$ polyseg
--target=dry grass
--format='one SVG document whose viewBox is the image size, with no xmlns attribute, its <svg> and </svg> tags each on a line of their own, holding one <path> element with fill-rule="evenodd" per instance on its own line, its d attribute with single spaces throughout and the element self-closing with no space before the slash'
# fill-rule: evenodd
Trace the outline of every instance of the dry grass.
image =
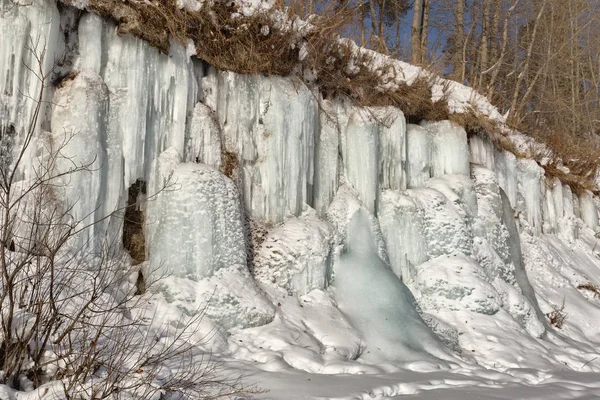
<svg viewBox="0 0 600 400">
<path fill-rule="evenodd" d="M 586 282 L 588 283 L 581 284 L 577 286 L 577 289 L 581 290 L 585 290 L 590 292 L 594 294 L 594 298 L 600 298 L 600 290 L 597 285 L 593 284 L 594 283 Z"/>
<path fill-rule="evenodd" d="M 593 180 L 597 173 L 600 166 L 600 148 L 591 148 L 589 144 L 594 142 L 571 136 L 558 133 L 543 135 L 534 133 L 532 134 L 538 141 L 545 143 L 552 152 L 549 163 L 545 166 L 546 176 L 556 177 L 566 184 L 569 184 L 575 192 L 580 193 L 586 190 L 595 191 L 597 189 Z M 568 168 L 568 173 L 558 166 L 562 163 L 563 166 Z"/>
<path fill-rule="evenodd" d="M 144 228 L 145 222 L 145 216 L 138 203 L 138 196 L 141 194 L 146 194 L 146 184 L 143 180 L 138 180 L 128 189 L 128 196 L 127 205 L 124 212 L 123 233 L 123 246 L 129 253 L 132 259 L 132 265 L 136 265 L 144 262 L 146 258 L 145 237 L 145 232 Z"/>
<path fill-rule="evenodd" d="M 221 154 L 221 167 L 220 169 L 221 173 L 231 179 L 234 179 L 234 175 L 238 168 L 239 162 L 237 154 L 223 150 Z"/>
</svg>

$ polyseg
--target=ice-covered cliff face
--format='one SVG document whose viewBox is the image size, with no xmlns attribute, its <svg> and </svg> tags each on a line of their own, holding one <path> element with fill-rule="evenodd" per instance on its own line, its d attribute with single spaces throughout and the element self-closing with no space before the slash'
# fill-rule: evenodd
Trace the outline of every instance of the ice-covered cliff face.
<svg viewBox="0 0 600 400">
<path fill-rule="evenodd" d="M 20 134 L 28 127 L 41 83 L 29 68 L 44 48 L 43 71 L 56 64 L 56 71 L 49 75 L 36 141 L 27 154 L 28 162 L 18 179 L 27 180 L 41 159 L 45 143 L 67 143 L 62 149 L 65 162 L 55 164 L 57 173 L 67 172 L 73 164 L 91 164 L 92 169 L 68 177 L 57 194 L 59 201 L 74 204 L 73 217 L 85 224 L 101 220 L 77 245 L 99 240 L 122 243 L 122 219 L 111 213 L 126 206 L 132 185 L 146 182 L 138 207 L 144 212 L 145 274 L 168 274 L 167 282 L 157 288 L 165 300 L 189 311 L 208 301 L 207 315 L 224 328 L 245 336 L 235 329 L 262 326 L 262 334 L 280 338 L 270 350 L 280 355 L 296 345 L 317 353 L 310 363 L 290 364 L 314 372 L 323 372 L 326 362 L 349 362 L 359 357 L 372 362 L 434 360 L 442 365 L 460 358 L 489 366 L 497 362 L 508 368 L 523 362 L 518 356 L 475 353 L 488 340 L 521 342 L 532 363 L 558 359 L 574 367 L 585 354 L 555 356 L 553 348 L 536 341 L 550 331 L 544 316 L 563 295 L 575 304 L 587 304 L 576 286 L 600 280 L 592 273 L 599 265 L 593 244 L 598 230 L 598 199 L 590 192 L 576 194 L 556 179 L 546 178 L 544 170 L 532 160 L 520 160 L 448 121 L 407 124 L 401 109 L 389 108 L 359 108 L 339 98 L 327 99 L 295 78 L 221 72 L 188 55 L 185 48 L 175 43 L 167 56 L 132 36 L 118 37 L 113 23 L 43 0 L 22 6 L 0 0 L 0 123 Z M 284 314 L 282 298 L 298 311 L 305 301 L 320 315 Z M 568 334 L 587 342 L 593 328 L 586 325 Z M 241 349 L 239 342 L 229 350 L 259 354 L 258 345 Z M 600 317 L 600 307 L 580 306 L 591 317 Z M 300 339 L 294 341 L 281 332 L 297 331 Z M 583 267 L 566 260 L 571 250 Z"/>
</svg>

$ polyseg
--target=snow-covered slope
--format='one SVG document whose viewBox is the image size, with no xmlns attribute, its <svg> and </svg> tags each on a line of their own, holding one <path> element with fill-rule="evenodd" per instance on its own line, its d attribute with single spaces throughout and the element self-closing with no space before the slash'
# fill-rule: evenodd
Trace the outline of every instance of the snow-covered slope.
<svg viewBox="0 0 600 400">
<path fill-rule="evenodd" d="M 390 108 L 360 108 L 339 98 L 323 100 L 320 94 L 297 79 L 220 71 L 188 55 L 185 48 L 173 42 L 169 56 L 130 36 L 118 37 L 113 24 L 94 15 L 57 7 L 53 1 L 35 0 L 23 6 L 0 0 L 0 125 L 25 130 L 34 106 L 28 97 L 39 91 L 40 83 L 22 63 L 34 62 L 26 43 L 37 39 L 38 52 L 45 48 L 44 69 L 60 62 L 45 93 L 47 102 L 27 164 L 33 169 L 47 140 L 58 142 L 72 137 L 63 149 L 70 162 L 93 164 L 92 171 L 70 177 L 58 199 L 76 204 L 72 216 L 84 224 L 108 217 L 76 245 L 99 239 L 122 242 L 122 221 L 109 213 L 126 205 L 129 188 L 138 181 L 146 182 L 144 275 L 169 275 L 154 291 L 160 310 L 197 310 L 207 303 L 206 316 L 227 338 L 214 350 L 231 371 L 245 374 L 260 387 L 271 390 L 257 397 L 276 399 L 315 398 L 389 398 L 397 395 L 422 393 L 424 398 L 445 388 L 452 388 L 444 398 L 464 397 L 463 389 L 492 398 L 600 395 L 600 386 L 588 373 L 600 371 L 598 358 L 600 303 L 593 292 L 577 288 L 585 284 L 600 285 L 600 249 L 597 244 L 599 199 L 590 192 L 576 193 L 556 179 L 549 179 L 537 163 L 497 149 L 483 137 L 468 137 L 464 129 L 448 121 L 407 124 L 401 109 Z M 549 325 L 544 315 L 563 303 L 568 317 L 561 330 Z M 58 173 L 70 170 L 68 163 L 56 164 Z M 26 167 L 19 178 L 25 182 L 31 172 Z"/>
</svg>

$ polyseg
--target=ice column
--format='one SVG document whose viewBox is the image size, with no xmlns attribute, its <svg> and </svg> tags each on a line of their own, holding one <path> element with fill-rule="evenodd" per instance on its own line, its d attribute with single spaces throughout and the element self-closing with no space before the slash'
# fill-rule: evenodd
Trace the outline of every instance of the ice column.
<svg viewBox="0 0 600 400">
<path fill-rule="evenodd" d="M 494 168 L 490 168 L 496 172 L 499 186 L 504 190 L 512 206 L 516 208 L 517 202 L 517 160 L 515 155 L 506 151 L 496 151 L 494 158 Z"/>
<path fill-rule="evenodd" d="M 599 226 L 598 211 L 594 202 L 592 192 L 586 191 L 579 195 L 580 210 L 581 218 L 587 226 L 595 232 L 599 232 Z"/>
<path fill-rule="evenodd" d="M 217 114 L 223 133 L 225 149 L 238 157 L 243 185 L 242 189 L 245 206 L 252 217 L 262 222 L 276 224 L 282 222 L 288 214 L 299 216 L 304 205 L 311 202 L 314 170 L 314 149 L 315 135 L 319 128 L 319 118 L 318 105 L 314 96 L 303 83 L 279 76 L 241 75 L 230 72 L 220 72 L 218 78 L 217 101 Z"/>
<path fill-rule="evenodd" d="M 366 108 L 354 108 L 350 114 L 348 123 L 342 135 L 342 144 L 345 173 L 349 184 L 358 192 L 360 199 L 370 212 L 375 213 L 376 205 L 379 192 L 379 172 L 381 123 L 378 119 L 385 116 L 380 109 Z"/>
<path fill-rule="evenodd" d="M 81 233 L 79 247 L 95 238 L 102 240 L 106 223 L 94 224 L 107 216 L 103 207 L 102 197 L 107 189 L 107 175 L 108 167 L 106 149 L 107 116 L 109 99 L 108 89 L 100 77 L 91 71 L 83 70 L 72 80 L 66 81 L 61 88 L 56 91 L 53 98 L 52 129 L 52 140 L 55 150 L 60 152 L 56 162 L 56 175 L 64 175 L 61 179 L 61 186 L 54 182 L 65 204 L 72 204 L 71 216 L 79 223 L 79 227 L 92 226 Z M 70 172 L 75 168 L 79 172 Z"/>
<path fill-rule="evenodd" d="M 324 216 L 336 193 L 338 188 L 340 175 L 339 139 L 340 133 L 340 122 L 338 117 L 338 113 L 343 113 L 342 107 L 339 106 L 336 101 L 323 100 L 320 112 L 320 129 L 315 144 L 315 169 L 313 199 L 314 208 L 316 209 L 320 216 Z"/>
<path fill-rule="evenodd" d="M 415 274 L 415 267 L 427 261 L 427 244 L 423 231 L 423 222 L 420 211 L 415 202 L 409 195 L 394 191 L 385 191 L 381 194 L 378 218 L 386 242 L 391 265 L 394 273 L 406 283 L 411 281 Z"/>
<path fill-rule="evenodd" d="M 424 182 L 430 178 L 432 173 L 431 169 L 432 167 L 431 161 L 432 155 L 432 135 L 428 130 L 418 125 L 407 124 L 407 160 L 406 165 L 407 187 L 411 188 L 415 188 L 423 186 Z"/>
<path fill-rule="evenodd" d="M 388 107 L 380 111 L 382 127 L 380 134 L 380 180 L 381 190 L 391 189 L 392 190 L 402 190 L 406 189 L 406 177 L 405 173 L 406 153 L 406 124 L 404 116 L 402 112 L 396 108 L 392 107 Z"/>
<path fill-rule="evenodd" d="M 492 170 L 494 169 L 495 163 L 494 155 L 495 151 L 494 145 L 488 140 L 477 135 L 475 135 L 469 138 L 470 160 L 473 164 L 478 164 Z"/>
<path fill-rule="evenodd" d="M 191 120 L 189 132 L 186 138 L 184 162 L 200 162 L 211 166 L 218 170 L 221 166 L 221 159 L 222 155 L 221 144 L 221 134 L 219 125 L 215 114 L 209 107 L 199 102 L 194 108 L 193 114 Z"/>
<path fill-rule="evenodd" d="M 533 233 L 538 234 L 542 232 L 542 197 L 541 188 L 542 170 L 533 159 L 518 159 L 517 164 L 518 189 L 517 208 L 531 227 Z"/>
</svg>

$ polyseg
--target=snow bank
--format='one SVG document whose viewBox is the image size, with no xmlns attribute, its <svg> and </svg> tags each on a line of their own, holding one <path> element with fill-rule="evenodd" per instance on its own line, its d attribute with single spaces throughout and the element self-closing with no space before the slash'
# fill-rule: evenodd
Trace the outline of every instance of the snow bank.
<svg viewBox="0 0 600 400">
<path fill-rule="evenodd" d="M 326 285 L 326 277 L 332 268 L 333 228 L 326 222 L 319 220 L 314 210 L 308 210 L 299 217 L 287 219 L 285 223 L 269 232 L 258 250 L 254 260 L 254 276 L 257 281 L 266 284 L 274 284 L 283 288 L 291 295 L 299 297 L 308 293 L 315 289 L 324 289 Z"/>
</svg>

